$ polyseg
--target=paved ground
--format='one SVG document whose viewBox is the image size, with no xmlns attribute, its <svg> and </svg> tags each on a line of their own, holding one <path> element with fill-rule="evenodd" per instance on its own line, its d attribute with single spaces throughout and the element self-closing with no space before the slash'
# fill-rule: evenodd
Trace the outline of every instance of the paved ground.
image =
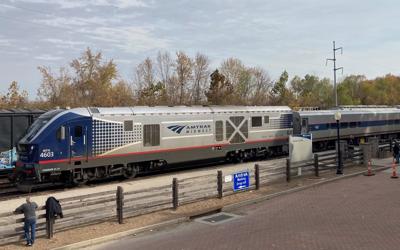
<svg viewBox="0 0 400 250">
<path fill-rule="evenodd" d="M 234 212 L 242 217 L 217 225 L 209 225 L 198 222 L 191 222 L 157 232 L 151 232 L 96 246 L 91 249 L 164 249 L 265 249 L 363 249 L 400 249 L 400 200 L 398 194 L 400 186 L 400 179 L 390 179 L 390 173 L 385 171 L 371 177 L 360 176 L 342 180 L 280 197 L 258 204 L 245 207 Z"/>
</svg>

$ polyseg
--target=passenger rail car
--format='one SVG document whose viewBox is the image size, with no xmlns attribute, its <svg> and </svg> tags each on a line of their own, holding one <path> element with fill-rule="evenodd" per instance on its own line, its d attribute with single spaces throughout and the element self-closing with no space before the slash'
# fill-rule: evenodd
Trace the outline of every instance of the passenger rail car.
<svg viewBox="0 0 400 250">
<path fill-rule="evenodd" d="M 233 162 L 237 162 L 271 154 L 288 153 L 288 138 L 292 131 L 292 112 L 289 107 L 251 106 L 211 106 L 207 107 L 197 106 L 190 107 L 184 106 L 172 107 L 160 106 L 156 107 L 87 108 L 79 108 L 67 110 L 54 110 L 46 113 L 36 120 L 18 146 L 19 159 L 15 172 L 15 179 L 21 183 L 43 183 L 59 181 L 67 183 L 82 183 L 91 180 L 120 175 L 127 177 L 133 177 L 139 173 L 168 168 L 170 164 L 183 164 L 222 159 Z"/>
<path fill-rule="evenodd" d="M 341 113 L 340 128 L 340 137 L 358 146 L 360 141 L 372 136 L 375 136 L 381 139 L 390 139 L 399 138 L 400 132 L 400 109 L 394 108 L 363 108 L 342 108 L 338 110 L 298 111 L 293 113 L 293 130 L 294 134 L 312 134 L 314 150 L 321 150 L 329 148 L 334 148 L 337 137 L 337 123 L 334 117 L 335 112 L 339 111 Z"/>
</svg>

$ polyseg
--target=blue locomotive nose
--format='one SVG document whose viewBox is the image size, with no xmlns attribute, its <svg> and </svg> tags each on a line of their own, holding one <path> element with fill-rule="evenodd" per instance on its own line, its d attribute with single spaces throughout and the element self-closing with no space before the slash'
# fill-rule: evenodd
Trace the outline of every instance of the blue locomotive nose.
<svg viewBox="0 0 400 250">
<path fill-rule="evenodd" d="M 17 175 L 22 173 L 26 176 L 29 176 L 34 175 L 35 171 L 34 167 L 35 165 L 35 158 L 36 160 L 35 154 L 37 146 L 33 144 L 26 144 L 20 143 L 17 149 L 18 159 L 15 165 L 15 168 L 14 175 Z"/>
</svg>

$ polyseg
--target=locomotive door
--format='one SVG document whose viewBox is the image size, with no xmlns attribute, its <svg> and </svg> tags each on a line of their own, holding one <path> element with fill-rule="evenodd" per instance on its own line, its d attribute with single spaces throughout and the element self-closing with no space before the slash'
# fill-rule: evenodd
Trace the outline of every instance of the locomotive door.
<svg viewBox="0 0 400 250">
<path fill-rule="evenodd" d="M 307 134 L 309 132 L 308 119 L 309 118 L 302 118 L 301 129 L 301 134 Z"/>
<path fill-rule="evenodd" d="M 83 125 L 80 121 L 75 123 L 70 123 L 69 126 L 69 133 L 70 151 L 69 156 L 70 154 L 70 159 L 76 158 L 80 158 L 79 161 L 83 158 L 87 160 L 87 126 Z"/>
</svg>

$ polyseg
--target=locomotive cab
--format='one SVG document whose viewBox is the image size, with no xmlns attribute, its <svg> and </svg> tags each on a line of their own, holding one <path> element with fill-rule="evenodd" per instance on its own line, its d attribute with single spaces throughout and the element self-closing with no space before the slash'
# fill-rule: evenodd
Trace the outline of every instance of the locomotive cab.
<svg viewBox="0 0 400 250">
<path fill-rule="evenodd" d="M 41 141 L 40 134 L 43 134 L 43 132 L 49 132 L 50 129 L 46 126 L 50 121 L 64 110 L 59 109 L 57 110 L 49 111 L 39 117 L 28 129 L 25 135 L 19 142 L 17 148 L 18 159 L 12 178 L 18 182 L 23 179 L 24 180 L 34 180 L 38 177 L 37 168 L 40 159 L 39 146 L 38 146 Z"/>
</svg>

